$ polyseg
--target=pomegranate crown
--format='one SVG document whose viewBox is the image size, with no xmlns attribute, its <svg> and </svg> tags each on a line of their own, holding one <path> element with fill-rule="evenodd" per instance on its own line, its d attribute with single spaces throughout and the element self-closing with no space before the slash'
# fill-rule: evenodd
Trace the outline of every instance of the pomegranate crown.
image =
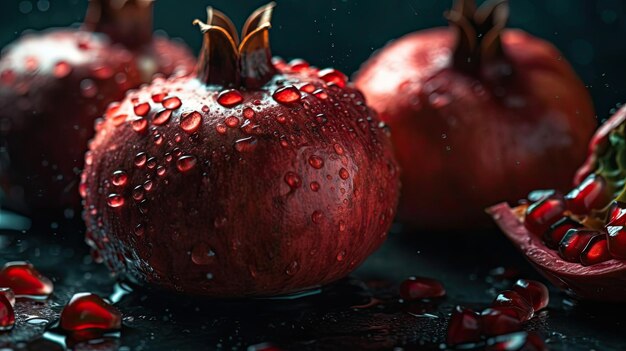
<svg viewBox="0 0 626 351">
<path fill-rule="evenodd" d="M 240 41 L 235 27 L 230 19 L 221 12 L 211 7 L 207 7 L 207 22 L 205 23 L 197 19 L 192 22 L 199 26 L 204 35 L 203 44 L 197 66 L 197 77 L 207 84 L 214 84 L 223 86 L 244 87 L 254 89 L 262 86 L 273 77 L 276 71 L 271 61 L 271 53 L 269 43 L 269 28 L 271 28 L 270 20 L 275 3 L 271 2 L 253 12 L 245 22 Z"/>
<path fill-rule="evenodd" d="M 84 22 L 82 28 L 87 31 L 100 32 L 108 35 L 113 42 L 120 43 L 131 49 L 136 49 L 151 41 L 152 37 L 152 18 L 153 0 L 90 0 Z"/>
<path fill-rule="evenodd" d="M 476 6 L 475 0 L 456 0 L 451 10 L 447 11 L 444 15 L 452 27 L 456 29 L 458 33 L 457 43 L 454 51 L 453 62 L 455 67 L 467 72 L 478 72 L 481 62 L 498 60 L 504 58 L 501 40 L 501 32 L 506 26 L 509 14 L 508 0 L 487 0 L 480 7 Z"/>
</svg>

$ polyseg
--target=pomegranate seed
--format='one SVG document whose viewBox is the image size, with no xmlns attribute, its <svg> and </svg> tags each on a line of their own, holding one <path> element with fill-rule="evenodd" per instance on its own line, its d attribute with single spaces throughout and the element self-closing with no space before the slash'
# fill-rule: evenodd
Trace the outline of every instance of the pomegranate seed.
<svg viewBox="0 0 626 351">
<path fill-rule="evenodd" d="M 551 225 L 561 218 L 565 208 L 564 202 L 559 198 L 551 197 L 535 203 L 527 209 L 524 224 L 527 229 L 532 233 L 538 236 L 542 236 L 548 230 Z"/>
<path fill-rule="evenodd" d="M 341 72 L 335 69 L 329 68 L 321 70 L 318 74 L 318 77 L 327 83 L 336 85 L 342 88 L 346 86 L 347 77 Z"/>
<path fill-rule="evenodd" d="M 12 329 L 15 323 L 15 314 L 12 305 L 8 299 L 4 295 L 0 294 L 0 331 L 6 331 Z"/>
<path fill-rule="evenodd" d="M 6 263 L 0 274 L 0 286 L 5 287 L 10 287 L 17 297 L 44 297 L 50 295 L 53 290 L 53 283 L 47 278 L 39 273 L 32 264 L 20 261 Z"/>
<path fill-rule="evenodd" d="M 300 101 L 301 97 L 301 93 L 295 86 L 291 85 L 292 86 L 288 86 L 280 88 L 275 91 L 272 96 L 277 102 L 284 104 L 291 104 Z"/>
<path fill-rule="evenodd" d="M 238 90 L 234 89 L 228 89 L 230 90 L 225 90 L 219 93 L 217 98 L 217 102 L 221 105 L 225 107 L 233 107 L 240 104 L 243 100 L 243 96 Z"/>
<path fill-rule="evenodd" d="M 434 279 L 419 277 L 410 277 L 401 283 L 400 288 L 400 296 L 405 300 L 409 301 L 422 299 L 435 298 L 445 296 L 446 292 L 444 286 L 438 281 Z"/>
<path fill-rule="evenodd" d="M 583 266 L 588 266 L 610 260 L 612 257 L 608 247 L 607 239 L 607 235 L 596 235 L 590 239 L 588 243 L 581 253 L 580 257 L 580 261 Z"/>
<path fill-rule="evenodd" d="M 564 260 L 569 262 L 580 263 L 580 256 L 583 250 L 587 245 L 592 237 L 602 233 L 592 230 L 583 230 L 573 229 L 568 231 L 559 244 L 559 256 Z"/>
<path fill-rule="evenodd" d="M 60 320 L 60 325 L 62 329 L 72 332 L 90 329 L 109 330 L 116 330 L 121 329 L 121 316 L 120 312 L 97 295 L 90 293 L 79 293 L 74 295 L 70 301 L 64 308 L 61 313 Z"/>
<path fill-rule="evenodd" d="M 616 203 L 611 215 L 609 222 L 606 226 L 606 229 L 608 233 L 607 240 L 608 250 L 613 257 L 621 259 L 626 259 L 626 231 L 625 227 L 626 223 L 626 204 L 620 203 Z"/>
<path fill-rule="evenodd" d="M 12 306 L 14 306 L 16 301 L 15 298 L 15 294 L 12 289 L 7 287 L 2 287 L 4 288 L 0 288 L 0 295 L 3 295 L 9 301 Z"/>
<path fill-rule="evenodd" d="M 566 195 L 565 195 L 564 199 L 568 210 L 575 214 L 586 214 L 592 209 L 597 209 L 606 206 L 610 199 L 610 194 L 607 194 L 606 183 L 603 177 L 593 174 L 589 176 L 580 184 Z"/>
<path fill-rule="evenodd" d="M 493 307 L 498 307 L 502 309 L 508 309 L 514 312 L 517 316 L 520 322 L 524 322 L 528 320 L 533 317 L 534 313 L 533 307 L 531 305 L 524 297 L 515 291 L 510 290 L 506 290 L 497 295 L 492 304 Z"/>
<path fill-rule="evenodd" d="M 518 279 L 513 288 L 513 290 L 522 296 L 532 306 L 534 311 L 538 311 L 546 308 L 549 302 L 549 292 L 546 286 L 540 282 L 532 280 Z"/>
<path fill-rule="evenodd" d="M 560 242 L 567 232 L 572 229 L 577 229 L 582 228 L 582 224 L 568 217 L 564 217 L 559 220 L 550 226 L 549 230 L 543 235 L 544 242 L 549 248 L 553 249 L 557 249 Z"/>
<path fill-rule="evenodd" d="M 481 336 L 481 328 L 478 314 L 469 309 L 465 309 L 457 305 L 452 314 L 449 323 L 447 333 L 447 341 L 448 345 L 454 345 L 471 342 L 476 342 L 480 340 Z"/>
<path fill-rule="evenodd" d="M 487 340 L 485 349 L 491 351 L 543 351 L 547 349 L 542 339 L 537 334 L 524 332 L 515 332 L 517 333 L 512 333 L 493 337 Z"/>
<path fill-rule="evenodd" d="M 488 308 L 481 313 L 480 320 L 483 334 L 490 336 L 501 335 L 521 330 L 521 324 L 516 313 L 507 308 Z"/>
</svg>

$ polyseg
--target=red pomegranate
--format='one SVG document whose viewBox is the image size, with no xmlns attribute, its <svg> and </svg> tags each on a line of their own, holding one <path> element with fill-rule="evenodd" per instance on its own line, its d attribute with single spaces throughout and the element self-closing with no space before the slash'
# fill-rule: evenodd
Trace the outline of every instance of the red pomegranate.
<svg viewBox="0 0 626 351">
<path fill-rule="evenodd" d="M 485 207 L 503 199 L 513 201 L 542 186 L 564 189 L 584 157 L 584 146 L 591 136 L 596 124 L 589 94 L 570 66 L 553 46 L 520 30 L 505 29 L 508 12 L 507 1 L 488 1 L 477 9 L 473 0 L 457 0 L 454 7 L 447 15 L 451 26 L 412 33 L 389 44 L 363 65 L 354 83 L 362 90 L 368 102 L 390 127 L 397 157 L 402 170 L 403 191 L 399 208 L 400 219 L 422 228 L 442 230 L 479 227 L 489 222 L 483 211 Z"/>
<path fill-rule="evenodd" d="M 590 143 L 589 156 L 576 175 L 574 188 L 564 195 L 554 191 L 550 192 L 543 191 L 528 197 L 532 204 L 524 203 L 512 209 L 506 202 L 492 207 L 488 211 L 506 235 L 526 256 L 531 263 L 548 279 L 571 295 L 583 299 L 626 302 L 626 193 L 623 188 L 626 175 L 625 153 L 626 149 L 626 106 L 620 110 L 597 131 Z"/>
<path fill-rule="evenodd" d="M 271 60 L 268 33 L 273 4 L 268 4 L 251 15 L 244 26 L 240 43 L 231 21 L 221 13 L 209 7 L 207 24 L 197 21 L 205 35 L 196 76 L 154 80 L 151 85 L 129 93 L 123 101 L 110 108 L 90 145 L 80 187 L 85 205 L 85 219 L 88 227 L 87 242 L 112 270 L 136 281 L 168 290 L 213 297 L 234 297 L 285 294 L 332 282 L 348 274 L 384 241 L 395 212 L 399 183 L 390 141 L 385 128 L 357 90 L 351 87 L 342 73 L 333 69 L 318 70 L 299 59 L 288 64 L 279 59 Z"/>
<path fill-rule="evenodd" d="M 185 46 L 163 37 L 152 37 L 152 0 L 91 0 L 85 22 L 80 29 L 63 28 L 25 35 L 4 49 L 0 63 L 0 188 L 0 205 L 24 212 L 59 209 L 67 206 L 75 208 L 80 204 L 76 189 L 88 139 L 92 137 L 94 120 L 103 113 L 108 104 L 122 98 L 127 90 L 150 81 L 155 74 L 183 74 L 192 70 L 193 58 Z"/>
</svg>

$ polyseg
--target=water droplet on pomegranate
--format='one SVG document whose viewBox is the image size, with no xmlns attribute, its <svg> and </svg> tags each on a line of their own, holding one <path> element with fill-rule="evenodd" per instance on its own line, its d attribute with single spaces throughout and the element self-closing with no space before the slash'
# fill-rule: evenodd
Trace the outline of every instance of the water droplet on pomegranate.
<svg viewBox="0 0 626 351">
<path fill-rule="evenodd" d="M 316 89 L 314 85 L 310 83 L 308 83 L 304 85 L 299 89 L 302 91 L 308 93 L 313 93 Z"/>
<path fill-rule="evenodd" d="M 162 176 L 161 177 L 165 175 L 166 173 L 166 168 L 162 166 L 158 166 L 156 170 L 158 176 Z"/>
<path fill-rule="evenodd" d="M 155 94 L 151 96 L 153 102 L 157 103 L 161 103 L 167 95 L 167 93 L 158 93 L 160 94 Z"/>
<path fill-rule="evenodd" d="M 225 107 L 233 107 L 239 105 L 243 100 L 243 96 L 238 90 L 234 89 L 229 89 L 223 91 L 218 94 L 217 101 L 219 104 Z"/>
<path fill-rule="evenodd" d="M 438 281 L 434 279 L 422 277 L 410 277 L 402 282 L 400 286 L 400 295 L 403 299 L 408 301 L 435 298 L 445 296 L 446 291 L 443 285 Z"/>
<path fill-rule="evenodd" d="M 343 250 L 339 252 L 336 257 L 336 260 L 340 262 L 344 260 L 346 253 L 346 252 L 347 251 Z"/>
<path fill-rule="evenodd" d="M 294 59 L 289 62 L 289 68 L 293 71 L 300 71 L 309 68 L 309 63 L 304 60 L 300 59 Z"/>
<path fill-rule="evenodd" d="M 132 196 L 135 201 L 140 201 L 144 199 L 144 190 L 142 186 L 136 186 L 133 190 L 132 192 Z"/>
<path fill-rule="evenodd" d="M 33 265 L 27 262 L 16 261 L 6 263 L 0 273 L 0 287 L 10 287 L 17 297 L 45 297 L 51 294 L 53 290 L 53 283 L 46 277 L 42 275 L 35 269 Z"/>
<path fill-rule="evenodd" d="M 253 109 L 248 107 L 243 110 L 243 116 L 248 119 L 253 119 L 255 117 L 255 113 Z"/>
<path fill-rule="evenodd" d="M 328 98 L 328 94 L 322 89 L 319 89 L 315 91 L 314 90 L 313 94 L 315 97 L 321 100 L 325 100 Z"/>
<path fill-rule="evenodd" d="M 135 105 L 133 109 L 135 114 L 138 116 L 143 116 L 147 115 L 150 110 L 150 104 L 146 102 Z"/>
<path fill-rule="evenodd" d="M 113 208 L 117 208 L 123 206 L 125 202 L 124 198 L 120 195 L 115 193 L 113 193 L 107 196 L 107 203 L 109 207 Z"/>
<path fill-rule="evenodd" d="M 114 172 L 111 179 L 111 182 L 116 186 L 122 186 L 126 185 L 128 178 L 127 173 L 122 170 L 118 170 Z"/>
<path fill-rule="evenodd" d="M 190 170 L 196 166 L 197 160 L 195 156 L 189 155 L 184 155 L 186 156 L 182 156 L 177 160 L 176 165 L 177 169 L 181 172 L 186 172 Z"/>
<path fill-rule="evenodd" d="M 144 225 L 140 223 L 141 224 L 137 224 L 134 230 L 135 235 L 139 236 L 143 236 L 145 229 Z"/>
<path fill-rule="evenodd" d="M 220 134 L 226 134 L 227 130 L 227 128 L 224 124 L 218 123 L 215 128 L 216 128 L 216 131 Z"/>
<path fill-rule="evenodd" d="M 57 78 L 63 78 L 67 76 L 71 73 L 72 68 L 67 62 L 63 61 L 58 61 L 55 65 L 53 69 L 53 75 Z"/>
<path fill-rule="evenodd" d="M 323 213 L 320 211 L 318 210 L 316 210 L 312 213 L 311 218 L 313 222 L 314 223 L 318 224 L 322 221 L 323 217 Z"/>
<path fill-rule="evenodd" d="M 208 244 L 204 243 L 201 243 L 193 247 L 191 254 L 191 258 L 194 263 L 198 265 L 206 265 L 210 264 L 215 256 L 214 251 L 210 248 Z"/>
<path fill-rule="evenodd" d="M 154 183 L 150 180 L 148 180 L 144 182 L 143 187 L 146 191 L 151 191 L 153 187 Z"/>
<path fill-rule="evenodd" d="M 335 153 L 339 155 L 343 155 L 344 151 L 343 147 L 342 146 L 338 144 L 334 144 L 333 147 L 335 151 Z"/>
<path fill-rule="evenodd" d="M 291 85 L 290 86 L 286 86 L 278 89 L 273 93 L 272 97 L 278 102 L 284 104 L 292 104 L 298 102 L 301 98 L 301 93 L 295 86 Z"/>
<path fill-rule="evenodd" d="M 297 261 L 293 261 L 287 266 L 285 271 L 287 275 L 291 275 L 292 276 L 294 275 L 299 271 L 300 267 L 298 262 Z"/>
<path fill-rule="evenodd" d="M 320 157 L 316 155 L 311 155 L 308 160 L 310 165 L 314 168 L 316 169 L 320 169 L 323 167 L 324 163 L 323 159 Z"/>
<path fill-rule="evenodd" d="M 310 189 L 315 192 L 319 191 L 320 185 L 319 183 L 314 181 L 310 183 Z"/>
<path fill-rule="evenodd" d="M 139 133 L 144 132 L 147 130 L 148 121 L 145 118 L 141 117 L 137 118 L 130 121 L 131 126 L 134 131 Z"/>
<path fill-rule="evenodd" d="M 171 97 L 164 99 L 162 102 L 163 107 L 166 107 L 164 108 L 174 110 L 178 108 L 182 105 L 182 104 L 181 100 L 177 97 Z"/>
<path fill-rule="evenodd" d="M 342 167 L 339 171 L 339 175 L 341 179 L 345 180 L 349 178 L 349 173 L 346 169 Z"/>
<path fill-rule="evenodd" d="M 237 127 L 239 124 L 239 120 L 238 118 L 234 116 L 230 116 L 225 119 L 225 122 L 228 127 L 233 128 Z"/>
<path fill-rule="evenodd" d="M 144 152 L 139 152 L 141 153 L 137 153 L 134 159 L 134 163 L 136 167 L 142 167 L 146 164 L 147 158 L 147 154 Z"/>
<path fill-rule="evenodd" d="M 89 98 L 96 96 L 97 92 L 97 87 L 93 80 L 89 79 L 83 79 L 80 84 L 80 88 L 81 92 L 84 97 Z"/>
<path fill-rule="evenodd" d="M 299 176 L 296 173 L 292 172 L 287 172 L 284 177 L 285 182 L 293 189 L 299 188 L 301 185 L 301 180 Z"/>
<path fill-rule="evenodd" d="M 184 113 L 180 120 L 180 125 L 183 130 L 188 133 L 192 133 L 198 130 L 202 120 L 202 116 L 198 111 L 194 111 L 185 114 Z"/>
<path fill-rule="evenodd" d="M 322 70 L 318 72 L 318 77 L 327 83 L 336 85 L 342 88 L 346 86 L 347 77 L 341 72 L 335 69 L 331 68 L 327 68 Z"/>
<path fill-rule="evenodd" d="M 117 330 L 121 329 L 121 316 L 120 312 L 97 295 L 90 293 L 78 293 L 73 296 L 67 305 L 63 308 L 60 318 L 60 325 L 62 329 L 72 332 L 97 329 L 98 330 Z"/>
<path fill-rule="evenodd" d="M 243 138 L 235 141 L 234 148 L 239 152 L 249 152 L 254 150 L 257 146 L 257 138 L 252 136 L 250 137 Z"/>
</svg>

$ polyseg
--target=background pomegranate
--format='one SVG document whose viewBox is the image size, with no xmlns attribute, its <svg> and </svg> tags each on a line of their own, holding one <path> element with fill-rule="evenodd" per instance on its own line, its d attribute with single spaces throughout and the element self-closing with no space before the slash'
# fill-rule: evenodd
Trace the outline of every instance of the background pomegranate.
<svg viewBox="0 0 626 351">
<path fill-rule="evenodd" d="M 473 0 L 458 0 L 447 16 L 451 26 L 412 33 L 391 43 L 363 65 L 355 80 L 356 86 L 363 91 L 369 103 L 390 126 L 398 160 L 402 169 L 403 195 L 400 201 L 399 214 L 401 218 L 422 228 L 441 229 L 461 228 L 466 229 L 485 224 L 488 217 L 482 212 L 485 207 L 503 199 L 514 201 L 537 187 L 566 188 L 576 168 L 584 158 L 584 148 L 596 125 L 591 100 L 585 88 L 568 64 L 553 46 L 520 30 L 504 30 L 509 8 L 505 1 L 489 1 L 477 10 Z"/>
<path fill-rule="evenodd" d="M 85 202 L 85 218 L 88 228 L 87 241 L 111 269 L 134 280 L 170 290 L 216 297 L 230 297 L 284 294 L 335 281 L 354 269 L 384 241 L 395 211 L 399 185 L 396 165 L 387 133 L 374 112 L 365 105 L 362 95 L 348 85 L 342 73 L 333 69 L 318 70 L 299 59 L 288 64 L 278 59 L 272 64 L 268 36 L 273 3 L 252 14 L 244 26 L 241 43 L 230 20 L 221 13 L 209 7 L 207 25 L 197 21 L 204 33 L 204 43 L 197 69 L 197 76 L 155 80 L 151 85 L 129 93 L 122 102 L 109 109 L 90 146 L 80 188 Z"/>
<path fill-rule="evenodd" d="M 576 187 L 565 195 L 555 192 L 538 192 L 530 196 L 531 206 L 525 203 L 512 209 L 507 203 L 498 204 L 488 210 L 505 234 L 526 256 L 531 263 L 552 282 L 573 296 L 584 299 L 626 302 L 626 193 L 624 189 L 626 170 L 623 162 L 626 142 L 626 107 L 623 107 L 597 131 L 590 143 L 588 158 L 575 176 Z"/>
<path fill-rule="evenodd" d="M 108 104 L 123 97 L 125 91 L 151 80 L 156 73 L 167 75 L 189 73 L 193 64 L 193 58 L 186 47 L 163 37 L 152 37 L 152 1 L 140 0 L 92 0 L 82 29 L 53 29 L 40 33 L 27 34 L 4 49 L 0 65 L 0 184 L 3 192 L 0 199 L 1 206 L 25 212 L 46 209 L 56 209 L 66 206 L 77 209 L 79 202 L 76 188 L 88 139 L 93 136 L 93 121 L 103 113 Z"/>
</svg>

